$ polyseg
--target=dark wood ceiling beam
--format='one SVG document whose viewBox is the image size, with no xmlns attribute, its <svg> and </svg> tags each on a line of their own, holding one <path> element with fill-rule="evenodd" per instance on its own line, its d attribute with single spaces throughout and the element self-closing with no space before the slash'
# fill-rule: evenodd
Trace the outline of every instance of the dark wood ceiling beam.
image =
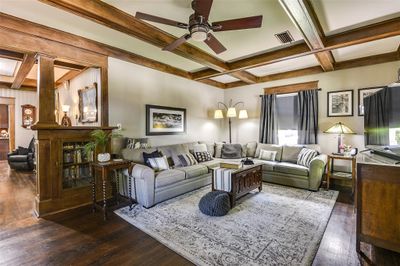
<svg viewBox="0 0 400 266">
<path fill-rule="evenodd" d="M 340 62 L 336 62 L 335 69 L 339 70 L 352 68 L 371 65 L 390 62 L 396 61 L 400 60 L 399 54 L 397 51 L 395 52 L 388 53 L 376 55 L 355 59 Z"/>
<path fill-rule="evenodd" d="M 253 84 L 257 83 L 257 76 L 254 75 L 248 72 L 244 71 L 236 71 L 238 72 L 234 72 L 230 73 L 230 75 L 238 79 L 239 79 L 244 82 L 249 84 Z"/>
<path fill-rule="evenodd" d="M 11 87 L 12 83 L 10 82 L 8 82 L 0 81 L 0 89 L 6 89 L 22 91 L 30 91 L 35 92 L 36 90 L 36 86 L 33 87 L 31 86 L 22 85 L 19 89 L 14 89 Z"/>
<path fill-rule="evenodd" d="M 313 90 L 318 89 L 318 82 L 320 81 L 309 81 L 311 82 L 298 83 L 286 85 L 264 88 L 264 94 L 282 94 L 293 93 L 306 90 Z"/>
<path fill-rule="evenodd" d="M 22 53 L 12 51 L 1 49 L 0 50 L 0 58 L 5 58 L 14 60 L 21 61 L 24 59 L 24 54 Z"/>
<path fill-rule="evenodd" d="M 25 54 L 20 67 L 19 68 L 18 72 L 16 74 L 13 82 L 11 86 L 12 89 L 19 89 L 22 85 L 23 81 L 24 81 L 31 70 L 36 61 L 35 54 L 29 53 L 30 54 Z"/>
<path fill-rule="evenodd" d="M 199 80 L 199 82 L 209 85 L 223 89 L 227 88 L 226 87 L 224 83 L 220 82 L 210 79 L 202 79 L 204 80 Z"/>
<path fill-rule="evenodd" d="M 312 51 L 313 50 L 319 50 L 324 48 L 324 41 L 325 37 L 321 26 L 309 0 L 279 0 L 282 6 L 292 21 L 296 26 L 302 34 L 304 39 Z M 330 71 L 334 70 L 334 61 L 333 57 L 329 51 L 324 51 L 326 52 L 316 53 L 315 55 L 321 66 L 325 71 Z"/>
<path fill-rule="evenodd" d="M 266 82 L 284 79 L 286 79 L 303 76 L 322 73 L 325 71 L 319 66 L 314 66 L 316 67 L 312 67 L 296 70 L 280 73 L 273 74 L 260 77 L 259 78 L 259 82 Z"/>
<path fill-rule="evenodd" d="M 161 48 L 163 48 L 177 39 L 176 37 L 153 26 L 152 25 L 141 20 L 100 0 L 38 0 L 42 2 L 64 10 L 85 18 L 110 28 L 124 33 Z M 219 71 L 224 71 L 229 69 L 225 62 L 188 43 L 184 43 L 172 52 L 174 53 Z"/>
<path fill-rule="evenodd" d="M 86 70 L 87 69 L 84 69 L 79 71 L 77 70 L 71 70 L 66 73 L 61 77 L 57 80 L 56 79 L 55 86 L 57 87 L 61 85 L 62 85 L 63 82 L 70 80 L 76 77 L 82 73 L 82 72 Z"/>
<path fill-rule="evenodd" d="M 250 85 L 242 81 L 236 81 L 234 82 L 225 83 L 225 89 L 234 88 L 243 86 Z"/>
</svg>

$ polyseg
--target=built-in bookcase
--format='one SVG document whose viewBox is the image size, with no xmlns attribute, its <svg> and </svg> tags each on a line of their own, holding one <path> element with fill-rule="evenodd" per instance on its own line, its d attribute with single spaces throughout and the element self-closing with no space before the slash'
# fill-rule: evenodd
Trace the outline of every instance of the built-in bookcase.
<svg viewBox="0 0 400 266">
<path fill-rule="evenodd" d="M 90 164 L 93 160 L 93 153 L 87 155 L 84 151 L 84 147 L 88 142 L 77 141 L 77 142 L 70 141 L 66 142 L 63 142 L 63 164 L 62 181 L 62 185 L 63 189 L 67 189 L 80 187 L 85 186 L 89 186 L 92 180 L 92 173 L 91 169 Z"/>
</svg>

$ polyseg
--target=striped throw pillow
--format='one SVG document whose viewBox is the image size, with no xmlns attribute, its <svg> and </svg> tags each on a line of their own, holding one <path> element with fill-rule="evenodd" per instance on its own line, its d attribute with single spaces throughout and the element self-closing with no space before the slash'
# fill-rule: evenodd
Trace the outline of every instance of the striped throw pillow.
<svg viewBox="0 0 400 266">
<path fill-rule="evenodd" d="M 181 164 L 180 165 L 184 167 L 198 164 L 198 163 L 193 155 L 189 153 L 185 154 L 183 154 L 177 155 L 177 156 Z"/>
<path fill-rule="evenodd" d="M 312 159 L 318 156 L 318 152 L 316 150 L 305 148 L 303 148 L 300 152 L 298 156 L 297 163 L 298 165 L 302 165 L 308 167 L 310 167 L 310 162 L 311 164 Z"/>
<path fill-rule="evenodd" d="M 148 158 L 148 161 L 152 169 L 156 170 L 154 171 L 168 170 L 169 168 L 169 166 L 168 161 L 166 156 L 164 156 L 160 157 Z"/>
</svg>

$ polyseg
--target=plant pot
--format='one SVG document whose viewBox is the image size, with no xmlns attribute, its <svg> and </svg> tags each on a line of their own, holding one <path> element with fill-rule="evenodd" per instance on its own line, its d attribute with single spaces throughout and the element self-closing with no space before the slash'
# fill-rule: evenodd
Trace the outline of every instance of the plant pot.
<svg viewBox="0 0 400 266">
<path fill-rule="evenodd" d="M 123 137 L 112 137 L 111 140 L 111 153 L 117 155 L 117 157 L 120 157 L 121 152 L 124 147 L 125 149 L 126 143 L 126 139 Z"/>
<path fill-rule="evenodd" d="M 97 160 L 100 162 L 108 162 L 111 158 L 110 153 L 99 153 L 97 156 Z"/>
</svg>

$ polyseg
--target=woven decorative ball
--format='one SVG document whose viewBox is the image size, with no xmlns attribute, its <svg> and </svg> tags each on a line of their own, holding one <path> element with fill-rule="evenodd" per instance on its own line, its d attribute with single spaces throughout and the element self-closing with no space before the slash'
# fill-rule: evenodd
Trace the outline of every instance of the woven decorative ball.
<svg viewBox="0 0 400 266">
<path fill-rule="evenodd" d="M 229 211 L 231 206 L 230 205 L 230 199 L 228 193 L 223 191 L 211 191 L 205 195 L 200 199 L 199 206 L 200 211 L 205 214 L 211 216 L 222 216 L 226 215 Z"/>
</svg>

